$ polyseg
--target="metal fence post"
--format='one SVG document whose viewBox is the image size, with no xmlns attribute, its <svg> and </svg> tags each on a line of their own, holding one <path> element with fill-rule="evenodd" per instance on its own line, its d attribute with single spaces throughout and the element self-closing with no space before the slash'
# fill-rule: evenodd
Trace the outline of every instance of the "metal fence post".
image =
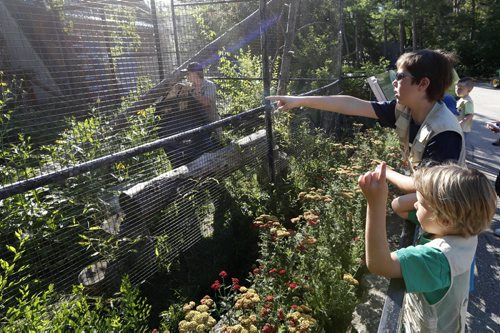
<svg viewBox="0 0 500 333">
<path fill-rule="evenodd" d="M 178 41 L 177 28 L 175 14 L 175 9 L 174 0 L 171 0 L 171 1 L 172 23 L 174 36 L 174 40 L 176 57 L 176 65 L 177 67 L 180 66 L 180 62 L 179 45 Z"/>
<path fill-rule="evenodd" d="M 155 1 L 156 0 L 151 0 L 151 12 L 153 23 L 154 34 L 155 40 L 155 44 L 158 61 L 158 64 L 159 78 L 161 82 L 164 78 L 163 60 L 162 57 L 160 39 L 158 23 L 156 6 Z"/>
<path fill-rule="evenodd" d="M 267 45 L 266 0 L 260 0 L 260 33 L 261 41 L 262 63 L 263 87 L 263 101 L 265 108 L 265 117 L 266 129 L 268 144 L 268 159 L 270 179 L 273 184 L 275 184 L 275 172 L 274 149 L 274 144 L 272 128 L 272 108 L 269 100 L 266 100 L 265 97 L 270 95 L 270 75 Z"/>
</svg>

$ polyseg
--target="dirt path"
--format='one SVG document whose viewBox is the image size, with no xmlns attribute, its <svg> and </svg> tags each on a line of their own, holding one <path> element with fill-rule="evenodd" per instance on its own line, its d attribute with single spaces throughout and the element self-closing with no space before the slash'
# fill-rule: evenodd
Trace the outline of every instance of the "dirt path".
<svg viewBox="0 0 500 333">
<path fill-rule="evenodd" d="M 467 326 L 469 332 L 500 332 L 500 236 L 494 234 L 494 230 L 500 227 L 500 200 L 498 200 L 496 213 L 490 229 L 480 235 L 476 258 L 475 289 L 471 294 L 468 309 L 469 314 Z M 491 132 L 485 128 L 485 123 L 489 121 L 500 120 L 500 89 L 493 89 L 487 84 L 477 84 L 471 93 L 474 104 L 475 112 L 474 121 L 468 149 L 467 161 L 469 166 L 482 170 L 493 182 L 500 169 L 500 147 L 491 145 L 500 135 Z"/>
</svg>

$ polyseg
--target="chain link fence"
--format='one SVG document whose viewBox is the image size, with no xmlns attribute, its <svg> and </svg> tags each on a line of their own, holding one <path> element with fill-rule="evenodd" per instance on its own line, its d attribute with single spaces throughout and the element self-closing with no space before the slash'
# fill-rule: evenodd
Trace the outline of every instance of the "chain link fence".
<svg viewBox="0 0 500 333">
<path fill-rule="evenodd" d="M 265 21 L 261 21 L 263 1 L 99 1 L 95 0 L 49 1 L 27 1 L 5 0 L 0 3 L 1 126 L 0 131 L 0 244 L 17 244 L 16 237 L 28 239 L 18 266 L 26 268 L 16 272 L 12 279 L 21 282 L 26 278 L 37 282 L 40 289 L 54 283 L 57 290 L 65 291 L 80 282 L 97 295 L 115 291 L 123 274 L 128 274 L 134 285 L 145 281 L 199 241 L 213 236 L 217 216 L 224 208 L 225 182 L 232 179 L 259 172 L 269 173 L 269 134 L 265 130 L 264 86 L 262 79 L 261 32 L 265 31 L 268 39 L 266 52 L 274 64 L 281 54 L 288 13 L 284 1 L 273 0 L 266 4 Z M 16 249 L 1 246 L 0 258 L 12 262 Z M 15 297 L 17 290 L 14 283 L 6 292 L 5 297 Z"/>
</svg>

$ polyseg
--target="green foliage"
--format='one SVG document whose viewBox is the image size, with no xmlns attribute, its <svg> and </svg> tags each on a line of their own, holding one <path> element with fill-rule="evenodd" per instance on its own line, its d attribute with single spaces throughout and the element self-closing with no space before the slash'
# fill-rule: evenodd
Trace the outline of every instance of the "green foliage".
<svg viewBox="0 0 500 333">
<path fill-rule="evenodd" d="M 109 22 L 116 24 L 116 28 L 111 29 L 112 45 L 110 48 L 111 58 L 114 67 L 116 68 L 117 64 L 117 59 L 128 51 L 138 51 L 141 45 L 141 39 L 136 28 L 136 23 L 137 19 L 135 10 L 131 7 L 111 5 L 106 5 L 106 12 L 109 13 L 107 18 Z"/>
<path fill-rule="evenodd" d="M 67 295 L 56 292 L 53 285 L 49 285 L 43 292 L 32 292 L 33 281 L 29 281 L 27 276 L 19 275 L 27 270 L 29 266 L 19 266 L 20 260 L 25 254 L 25 249 L 29 236 L 21 230 L 15 232 L 15 236 L 18 243 L 17 247 L 10 245 L 5 246 L 11 254 L 11 260 L 0 259 L 0 324 L 3 332 L 54 332 L 75 331 L 117 332 L 147 332 L 147 322 L 150 310 L 150 306 L 139 295 L 138 289 L 132 287 L 128 277 L 124 276 L 118 296 L 107 300 L 97 297 L 90 297 L 85 294 L 82 286 L 74 286 L 72 293 Z M 18 290 L 17 298 L 11 297 L 13 288 Z"/>
<path fill-rule="evenodd" d="M 63 26 L 63 30 L 68 33 L 72 31 L 74 27 L 74 23 L 73 21 L 68 19 L 64 12 L 64 0 L 49 0 L 44 4 L 47 5 L 53 11 L 57 14 L 60 21 Z"/>
<path fill-rule="evenodd" d="M 262 82 L 255 80 L 248 80 L 244 78 L 250 78 L 261 77 L 261 63 L 260 56 L 253 55 L 249 49 L 233 54 L 226 52 L 221 52 L 218 69 L 225 76 L 234 78 L 241 77 L 243 80 L 224 80 L 219 83 L 218 92 L 218 96 L 222 106 L 219 112 L 223 115 L 234 115 L 254 108 L 262 103 L 262 93 L 263 89 Z"/>
<path fill-rule="evenodd" d="M 283 282 L 294 281 L 301 287 L 293 291 L 303 295 L 299 298 L 312 309 L 312 316 L 318 321 L 318 326 L 328 332 L 340 331 L 349 324 L 352 311 L 356 303 L 355 288 L 350 284 L 355 283 L 353 278 L 363 263 L 361 258 L 364 251 L 364 230 L 365 202 L 357 187 L 357 176 L 372 167 L 374 159 L 386 160 L 390 165 L 397 165 L 397 140 L 391 132 L 377 128 L 370 131 L 355 125 L 356 134 L 350 143 L 342 144 L 318 132 L 311 132 L 308 126 L 300 126 L 282 137 L 288 141 L 280 141 L 280 145 L 290 156 L 290 167 L 287 182 L 294 186 L 288 186 L 286 196 L 299 198 L 304 213 L 288 222 L 281 222 L 282 227 L 274 221 L 271 227 L 261 236 L 259 266 L 260 274 L 251 281 L 260 295 L 272 294 L 286 305 L 297 301 L 296 296 Z M 282 277 L 268 273 L 281 269 L 287 271 Z M 288 213 L 277 212 L 278 216 Z M 288 232 L 291 227 L 295 232 Z M 299 193 L 295 191 L 306 190 Z"/>
<path fill-rule="evenodd" d="M 204 42 L 204 45 L 214 40 L 218 36 L 224 33 L 249 15 L 249 14 L 258 9 L 258 4 L 250 2 L 242 2 L 238 3 L 229 3 L 219 4 L 215 3 L 205 6 L 190 6 L 188 12 L 194 18 L 199 30 L 199 39 Z M 242 40 L 246 37 L 242 36 Z"/>
<path fill-rule="evenodd" d="M 169 305 L 167 310 L 163 311 L 160 315 L 161 321 L 160 329 L 162 332 L 166 330 L 171 333 L 177 333 L 179 332 L 178 328 L 180 321 L 184 319 L 184 313 L 183 309 L 181 305 L 177 303 Z"/>
<path fill-rule="evenodd" d="M 8 304 L 13 300 L 13 296 L 20 285 L 26 281 L 27 277 L 20 277 L 19 274 L 23 272 L 28 266 L 19 266 L 19 262 L 25 250 L 25 244 L 28 238 L 21 230 L 17 230 L 14 234 L 16 239 L 19 243 L 17 248 L 11 245 L 6 245 L 6 249 L 10 252 L 10 262 L 0 258 L 0 268 L 2 272 L 0 275 L 0 314 L 5 313 Z M 13 279 L 16 273 L 18 275 L 15 280 Z"/>
<path fill-rule="evenodd" d="M 358 97 L 359 98 L 370 100 L 372 98 L 369 94 L 371 90 L 370 90 L 366 81 L 366 77 L 367 77 L 385 72 L 389 67 L 389 61 L 381 57 L 377 62 L 373 63 L 368 61 L 363 63 L 359 67 L 355 67 L 347 65 L 344 65 L 342 71 L 345 77 L 342 81 L 342 89 L 344 94 Z"/>
<path fill-rule="evenodd" d="M 14 112 L 14 108 L 13 108 L 11 103 L 15 101 L 15 96 L 12 92 L 11 88 L 8 83 L 4 79 L 4 75 L 3 71 L 0 71 L 0 90 L 1 94 L 0 101 L 0 147 L 3 147 L 7 135 L 10 130 L 8 126 Z M 1 154 L 0 158 L 4 159 Z M 15 84 L 15 80 L 13 83 Z"/>
<path fill-rule="evenodd" d="M 138 290 L 132 287 L 126 276 L 122 282 L 119 295 L 112 299 L 93 298 L 85 295 L 82 286 L 75 286 L 71 294 L 66 296 L 55 293 L 52 284 L 44 292 L 37 294 L 31 294 L 28 284 L 21 288 L 21 296 L 17 300 L 17 304 L 8 308 L 7 313 L 1 319 L 4 332 L 51 332 L 78 331 L 113 332 L 144 332 L 148 330 L 147 321 L 150 309 L 145 300 L 138 296 Z"/>
<path fill-rule="evenodd" d="M 140 239 L 119 238 L 103 229 L 102 222 L 116 213 L 108 200 L 115 195 L 118 187 L 132 178 L 140 180 L 171 169 L 163 150 L 157 150 L 116 164 L 111 167 L 94 170 L 68 179 L 62 184 L 42 187 L 0 200 L 0 220 L 9 222 L 0 224 L 0 239 L 7 244 L 15 241 L 14 236 L 18 229 L 23 229 L 23 257 L 16 258 L 16 264 L 21 267 L 16 273 L 16 281 L 40 279 L 41 284 L 35 283 L 18 288 L 2 289 L 3 301 L 19 298 L 17 310 L 13 309 L 9 320 L 12 325 L 25 325 L 21 318 L 31 311 L 34 302 L 38 308 L 26 319 L 35 318 L 44 322 L 51 318 L 43 308 L 60 296 L 55 287 L 43 290 L 52 280 L 47 281 L 48 272 L 58 272 L 58 278 L 65 279 L 65 275 L 74 277 L 76 273 L 69 263 L 78 262 L 85 263 L 90 259 L 111 261 L 125 249 L 132 248 Z M 140 110 L 133 115 L 123 112 L 152 86 L 151 81 L 139 77 L 137 89 L 124 99 L 121 107 L 111 114 L 101 114 L 99 104 L 93 107 L 87 118 L 68 118 L 66 128 L 54 143 L 35 147 L 28 136 L 19 135 L 16 141 L 3 142 L 0 156 L 3 182 L 10 183 L 98 158 L 110 153 L 139 145 L 156 139 L 156 124 L 158 120 L 153 109 Z M 1 130 L 2 138 L 8 133 L 10 117 L 17 110 L 12 86 L 15 82 L 5 82 L 2 76 Z M 130 313 L 117 314 L 107 323 L 103 312 L 92 314 L 94 321 L 102 321 L 101 327 L 123 327 L 126 332 L 129 325 L 121 320 L 130 316 L 127 321 L 134 325 L 134 319 L 143 320 L 144 316 L 134 315 L 138 310 L 131 307 L 122 309 Z M 89 299 L 87 304 L 91 312 L 96 308 L 103 309 L 114 304 L 104 300 L 95 301 Z M 13 253 L 2 248 L 0 254 L 3 266 L 12 259 Z M 69 312 L 58 312 L 61 321 L 73 320 Z M 126 285 L 122 297 L 135 298 Z M 145 163 L 152 166 L 150 175 L 143 172 Z M 82 298 L 84 293 L 79 291 L 71 297 Z M 39 323 L 32 322 L 26 327 L 38 327 Z M 86 321 L 87 314 L 82 313 L 82 322 Z M 74 308 L 76 304 L 69 304 L 68 307 Z"/>
</svg>

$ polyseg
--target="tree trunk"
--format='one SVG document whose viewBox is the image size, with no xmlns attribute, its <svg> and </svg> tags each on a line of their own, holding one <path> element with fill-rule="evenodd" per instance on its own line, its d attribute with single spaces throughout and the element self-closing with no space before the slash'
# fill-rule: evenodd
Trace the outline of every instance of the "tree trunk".
<svg viewBox="0 0 500 333">
<path fill-rule="evenodd" d="M 359 56 L 359 50 L 358 31 L 358 26 L 357 15 L 355 12 L 354 17 L 354 33 L 355 51 L 355 64 L 358 65 L 359 65 L 360 61 Z"/>
<path fill-rule="evenodd" d="M 417 49 L 417 17 L 415 0 L 413 0 L 411 1 L 412 21 L 412 47 L 413 51 L 416 51 Z"/>
<path fill-rule="evenodd" d="M 384 18 L 383 23 L 383 54 L 384 58 L 387 58 L 387 41 L 388 37 L 387 20 L 388 19 Z"/>
<path fill-rule="evenodd" d="M 471 7 L 472 5 L 471 12 L 472 20 L 470 36 L 470 41 L 473 41 L 475 36 L 476 22 L 476 1 L 474 0 L 472 0 Z"/>
<path fill-rule="evenodd" d="M 338 5 L 339 20 L 338 31 L 338 38 L 337 59 L 336 57 L 337 61 L 335 72 L 336 78 L 340 78 L 342 74 L 342 61 L 343 41 L 343 36 L 344 34 L 343 29 L 344 25 L 343 20 L 344 20 L 343 15 L 343 10 L 344 4 L 343 0 L 339 0 Z"/>
<path fill-rule="evenodd" d="M 296 17 L 297 17 L 298 8 L 300 5 L 300 0 L 291 1 L 289 7 L 289 13 L 287 25 L 287 28 L 284 46 L 280 71 L 280 75 L 278 83 L 278 87 L 277 91 L 278 95 L 285 95 L 287 86 L 289 81 L 290 72 L 290 66 L 292 55 L 291 49 L 295 38 Z"/>
<path fill-rule="evenodd" d="M 404 52 L 404 38 L 405 40 L 404 33 L 404 23 L 403 19 L 401 15 L 399 15 L 399 50 L 400 54 L 403 54 Z M 402 0 L 399 0 L 398 3 L 398 9 L 401 10 L 402 10 L 403 6 L 402 5 Z"/>
</svg>

